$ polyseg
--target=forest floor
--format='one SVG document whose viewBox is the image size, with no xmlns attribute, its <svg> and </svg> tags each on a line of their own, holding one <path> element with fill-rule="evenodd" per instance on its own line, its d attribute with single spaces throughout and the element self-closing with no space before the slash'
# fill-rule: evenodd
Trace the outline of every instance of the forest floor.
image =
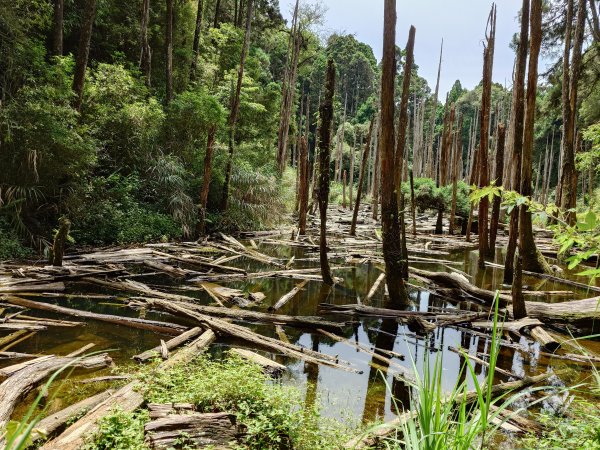
<svg viewBox="0 0 600 450">
<path fill-rule="evenodd" d="M 507 433 L 526 434 L 536 416 L 526 410 L 527 404 L 542 403 L 542 411 L 567 409 L 571 399 L 553 388 L 578 383 L 596 373 L 591 369 L 600 362 L 600 347 L 594 341 L 574 342 L 569 333 L 581 336 L 594 333 L 599 289 L 565 271 L 541 278 L 528 273 L 525 280 L 530 318 L 518 321 L 510 319 L 510 298 L 501 284 L 502 250 L 507 236 L 500 234 L 496 258 L 485 271 L 477 268 L 476 242 L 467 242 L 463 236 L 434 235 L 435 219 L 426 213 L 418 216 L 415 236 L 407 223 L 411 306 L 400 308 L 391 306 L 386 298 L 379 226 L 368 207 L 361 208 L 356 236 L 349 236 L 351 211 L 336 206 L 329 209 L 328 244 L 336 286 L 323 285 L 318 264 L 318 222 L 312 215 L 307 236 L 298 236 L 294 226 L 269 232 L 242 233 L 236 238 L 218 233 L 206 241 L 153 244 L 132 248 L 110 248 L 68 253 L 62 268 L 36 263 L 7 263 L 0 265 L 0 301 L 3 309 L 0 376 L 0 423 L 5 426 L 13 416 L 17 421 L 34 401 L 37 387 L 54 371 L 67 363 L 79 367 L 69 378 L 69 389 L 54 387 L 39 407 L 47 417 L 41 427 L 51 439 L 42 448 L 80 448 L 89 437 L 107 438 L 105 416 L 115 417 L 115 405 L 119 407 L 117 422 L 135 424 L 137 444 L 166 448 L 184 436 L 196 445 L 221 445 L 233 440 L 245 441 L 250 448 L 269 448 L 276 436 L 288 435 L 293 448 L 326 448 L 324 441 L 358 449 L 395 433 L 401 413 L 397 404 L 410 405 L 411 386 L 426 360 L 441 354 L 444 361 L 444 386 L 451 389 L 468 358 L 482 381 L 489 366 L 490 322 L 496 290 L 508 315 L 501 327 L 500 354 L 494 378 L 500 391 L 526 388 L 539 383 L 549 388 L 524 395 L 522 406 L 501 424 Z M 267 394 L 259 388 L 266 381 L 240 360 L 260 366 L 265 374 L 297 389 L 304 410 L 322 409 L 322 416 L 305 415 L 303 428 L 320 429 L 314 423 L 345 418 L 348 426 L 368 427 L 372 422 L 390 421 L 388 426 L 372 429 L 359 439 L 343 443 L 347 430 L 327 428 L 303 439 L 294 431 L 301 422 L 291 409 L 281 408 L 281 393 Z M 222 402 L 204 398 L 202 393 L 238 385 L 250 372 L 253 383 L 247 390 L 255 394 L 251 408 L 239 408 L 240 393 L 224 389 Z M 229 353 L 231 380 L 190 386 L 184 379 L 190 371 L 210 380 L 219 362 Z M 270 431 L 254 419 L 264 411 L 251 409 L 265 401 L 281 414 L 268 420 L 280 427 Z M 557 249 L 548 233 L 539 230 L 537 244 L 547 257 L 556 258 Z M 213 441 L 206 439 L 207 430 L 218 430 Z M 186 397 L 166 385 L 188 392 Z M 210 357 L 197 359 L 205 351 Z"/>
</svg>

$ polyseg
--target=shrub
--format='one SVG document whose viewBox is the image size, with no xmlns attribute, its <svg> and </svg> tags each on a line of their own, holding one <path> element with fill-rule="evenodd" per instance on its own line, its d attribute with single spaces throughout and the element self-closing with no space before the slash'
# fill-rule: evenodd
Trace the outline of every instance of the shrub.
<svg viewBox="0 0 600 450">
<path fill-rule="evenodd" d="M 15 231 L 11 228 L 7 222 L 0 218 L 0 260 L 25 258 L 31 255 L 31 250 L 23 246 Z"/>
<path fill-rule="evenodd" d="M 145 450 L 148 448 L 144 443 L 144 425 L 149 419 L 147 410 L 136 413 L 128 413 L 118 408 L 110 414 L 104 417 L 100 420 L 98 430 L 92 435 L 90 439 L 83 448 L 83 450 Z"/>
<path fill-rule="evenodd" d="M 116 173 L 108 177 L 97 177 L 86 187 L 85 192 L 74 196 L 71 202 L 69 216 L 73 223 L 72 236 L 78 244 L 91 244 L 95 245 L 140 243 L 181 237 L 181 230 L 169 215 L 154 210 L 150 205 L 140 201 L 136 197 L 141 189 L 139 177 L 132 175 L 124 178 Z M 78 202 L 83 197 L 84 203 Z"/>
</svg>

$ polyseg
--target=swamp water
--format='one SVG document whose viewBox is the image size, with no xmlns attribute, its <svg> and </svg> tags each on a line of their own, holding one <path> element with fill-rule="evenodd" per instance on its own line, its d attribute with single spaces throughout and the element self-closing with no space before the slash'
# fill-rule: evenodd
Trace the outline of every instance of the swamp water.
<svg viewBox="0 0 600 450">
<path fill-rule="evenodd" d="M 464 364 L 464 357 L 452 351 L 448 347 L 461 347 L 480 357 L 487 354 L 490 342 L 486 336 L 458 327 L 438 328 L 427 336 L 419 336 L 393 319 L 361 318 L 355 319 L 348 316 L 326 315 L 327 319 L 354 323 L 335 333 L 354 342 L 404 355 L 403 359 L 393 356 L 390 368 L 371 356 L 345 343 L 339 343 L 322 334 L 285 326 L 277 330 L 271 325 L 253 325 L 252 329 L 266 336 L 279 337 L 282 331 L 290 342 L 330 355 L 336 355 L 363 373 L 351 373 L 328 367 L 314 365 L 276 355 L 275 359 L 289 368 L 280 382 L 299 387 L 304 394 L 307 407 L 320 400 L 324 415 L 358 424 L 378 420 L 388 420 L 396 416 L 398 404 L 409 405 L 409 388 L 395 376 L 399 365 L 412 370 L 414 364 L 421 373 L 425 357 L 433 364 L 436 358 L 443 357 L 443 386 L 450 391 L 464 373 L 460 369 Z M 50 328 L 12 347 L 9 351 L 50 354 L 66 354 L 90 343 L 97 344 L 91 351 L 110 350 L 110 356 L 122 372 L 134 372 L 138 365 L 131 357 L 157 345 L 161 338 L 167 340 L 169 336 L 159 336 L 151 332 L 87 319 L 86 325 L 72 328 Z M 319 282 L 310 281 L 301 292 L 284 306 L 278 313 L 292 315 L 318 315 L 319 303 L 353 304 L 365 298 L 382 269 L 370 263 L 335 271 L 333 275 L 343 278 L 343 282 L 328 289 Z M 558 386 L 570 385 L 582 380 L 588 373 L 587 366 L 541 356 L 539 345 L 525 337 L 513 340 L 529 348 L 526 353 L 502 346 L 497 365 L 521 377 L 551 371 L 561 371 L 560 376 L 552 377 L 550 384 Z M 126 296 L 82 283 L 68 283 L 69 298 L 39 298 L 35 300 L 55 302 L 61 305 L 102 313 L 178 322 L 175 318 L 164 314 L 132 310 L 126 306 Z M 451 267 L 465 272 L 475 284 L 490 289 L 501 289 L 502 269 L 477 269 L 477 251 L 460 251 L 441 258 L 448 261 L 447 265 L 414 263 L 415 267 L 431 270 L 446 270 Z M 219 282 L 219 284 L 249 292 L 262 292 L 267 296 L 255 309 L 264 312 L 282 296 L 292 289 L 299 281 L 283 278 L 267 278 L 236 282 Z M 80 379 L 110 374 L 109 369 L 82 376 L 76 373 L 51 397 L 50 411 L 61 409 L 78 400 L 110 387 L 109 383 L 82 384 Z M 211 304 L 212 300 L 207 293 L 189 283 L 177 283 L 162 276 L 145 276 L 138 279 L 154 288 L 195 297 L 201 304 Z M 451 311 L 459 304 L 410 286 L 411 310 Z M 299 249 L 271 246 L 262 244 L 259 251 L 288 261 L 293 255 L 296 259 L 295 268 L 318 267 L 318 254 Z M 571 295 L 550 297 L 545 301 L 560 301 L 591 297 L 594 293 L 553 282 L 525 276 L 524 282 L 531 290 L 572 291 Z M 246 343 L 230 339 L 220 339 L 209 350 L 217 356 L 232 346 L 247 347 Z M 254 272 L 268 269 L 255 261 L 242 258 L 228 264 Z M 387 307 L 383 282 L 377 293 L 369 302 L 369 306 Z M 542 408 L 559 408 L 564 396 L 555 396 L 544 402 Z M 586 341 L 581 343 L 591 352 L 600 353 L 600 342 Z M 15 412 L 14 417 L 18 419 L 33 399 L 32 393 Z M 481 381 L 485 377 L 487 368 L 480 364 L 472 363 Z M 60 318 L 54 314 L 30 311 L 29 315 Z M 112 294 L 115 298 L 89 298 L 90 294 Z M 460 308 L 477 310 L 477 303 L 467 306 L 463 301 Z M 342 260 L 334 261 L 331 266 L 347 266 Z M 509 380 L 506 376 L 497 375 L 497 382 Z M 503 256 L 500 250 L 495 262 L 502 263 Z M 9 360 L 0 364 L 6 366 L 14 363 Z"/>
</svg>

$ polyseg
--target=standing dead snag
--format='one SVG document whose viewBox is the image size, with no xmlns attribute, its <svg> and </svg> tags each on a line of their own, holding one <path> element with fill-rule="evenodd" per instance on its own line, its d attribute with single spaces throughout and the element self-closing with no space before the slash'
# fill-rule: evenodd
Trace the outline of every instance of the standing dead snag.
<svg viewBox="0 0 600 450">
<path fill-rule="evenodd" d="M 495 168 L 495 182 L 496 186 L 503 186 L 504 168 L 504 152 L 506 129 L 504 124 L 499 123 L 497 129 L 496 167 Z M 495 197 L 493 201 L 490 229 L 490 242 L 489 246 L 490 252 L 490 256 L 495 256 L 495 248 L 499 222 L 501 201 L 501 197 Z"/>
<path fill-rule="evenodd" d="M 300 146 L 299 175 L 300 182 L 299 189 L 299 233 L 302 235 L 306 234 L 306 227 L 308 203 L 309 191 L 309 172 L 308 167 L 309 163 L 308 158 L 308 145 L 306 137 L 302 137 L 300 140 Z"/>
<path fill-rule="evenodd" d="M 320 111 L 321 125 L 319 131 L 320 167 L 319 166 L 320 179 L 318 196 L 320 216 L 320 261 L 322 278 L 324 283 L 328 285 L 333 285 L 333 281 L 327 255 L 327 244 L 326 237 L 327 215 L 328 202 L 330 189 L 329 181 L 330 171 L 330 161 L 331 129 L 333 118 L 333 99 L 335 88 L 336 68 L 333 60 L 329 58 L 326 77 L 326 88 L 325 97 L 320 107 Z"/>
<path fill-rule="evenodd" d="M 384 9 L 383 53 L 382 66 L 381 91 L 381 135 L 379 141 L 379 150 L 381 162 L 381 202 L 383 246 L 383 253 L 386 269 L 386 279 L 391 302 L 397 305 L 404 305 L 408 304 L 408 298 L 402 277 L 402 252 L 400 226 L 398 218 L 398 204 L 396 192 L 396 181 L 397 171 L 395 149 L 395 135 L 394 118 L 395 108 L 394 99 L 396 68 L 395 51 L 396 5 L 395 0 L 385 0 Z M 411 36 L 414 40 L 414 28 L 411 28 Z"/>
<path fill-rule="evenodd" d="M 572 59 L 570 67 L 570 75 L 566 75 L 569 70 L 568 65 L 563 66 L 563 83 L 563 101 L 569 104 L 563 106 L 563 145 L 562 172 L 560 182 L 561 193 L 559 198 L 561 207 L 565 212 L 565 219 L 571 225 L 575 225 L 576 219 L 576 213 L 572 209 L 576 207 L 577 197 L 577 172 L 575 164 L 576 140 L 576 130 L 578 85 L 581 71 L 582 53 L 586 15 L 586 0 L 579 0 Z M 565 54 L 568 64 L 568 49 L 565 49 Z M 568 83 L 568 90 L 564 87 Z"/>
<path fill-rule="evenodd" d="M 381 129 L 381 113 L 378 114 L 376 129 L 375 132 L 375 144 L 374 148 L 375 154 L 373 169 L 372 203 L 372 218 L 377 221 L 378 218 L 378 209 L 380 197 L 380 179 L 381 169 L 380 158 L 379 145 Z"/>
<path fill-rule="evenodd" d="M 87 0 L 85 4 L 84 14 L 76 59 L 73 84 L 73 90 L 75 93 L 74 109 L 80 110 L 83 99 L 83 93 L 85 77 L 89 54 L 92 31 L 96 9 L 96 0 Z"/>
<path fill-rule="evenodd" d="M 513 111 L 511 136 L 512 140 L 509 144 L 512 149 L 512 159 L 514 162 L 511 186 L 515 189 L 520 189 L 521 166 L 521 160 L 523 141 L 524 113 L 525 104 L 524 100 L 525 92 L 525 76 L 528 50 L 527 45 L 529 38 L 529 19 L 530 5 L 529 0 L 523 0 L 521 12 L 521 27 L 519 41 L 517 49 L 517 58 L 515 72 L 515 79 L 513 85 Z M 510 216 L 509 231 L 509 238 L 506 253 L 504 276 L 504 284 L 512 284 L 514 276 L 514 267 L 518 233 L 519 219 L 518 207 L 513 209 Z"/>
<path fill-rule="evenodd" d="M 479 159 L 479 189 L 489 185 L 488 151 L 491 98 L 491 89 L 496 27 L 496 7 L 494 3 L 488 19 L 489 35 L 485 37 L 487 44 L 484 49 L 483 86 L 481 116 Z M 478 263 L 480 267 L 485 267 L 485 258 L 490 255 L 488 237 L 489 227 L 488 223 L 489 201 L 487 197 L 480 199 L 478 217 L 479 253 Z"/>
<path fill-rule="evenodd" d="M 542 0 L 532 0 L 530 23 L 530 52 L 528 74 L 527 97 L 523 141 L 520 191 L 523 196 L 530 197 L 532 193 L 532 160 L 534 140 L 535 110 L 537 90 L 538 64 L 542 35 Z M 524 266 L 530 271 L 545 273 L 549 272 L 549 268 L 544 258 L 536 247 L 533 234 L 531 213 L 524 203 L 519 208 L 519 228 L 517 265 L 516 270 L 516 279 L 513 285 L 513 314 L 516 319 L 524 318 L 527 314 L 522 289 L 522 271 Z"/>
<path fill-rule="evenodd" d="M 54 239 L 53 246 L 51 250 L 50 259 L 50 263 L 54 266 L 62 266 L 66 241 L 67 241 L 69 233 L 71 226 L 70 220 L 65 217 L 61 217 L 59 221 L 59 228 L 56 233 Z"/>
<path fill-rule="evenodd" d="M 350 231 L 351 236 L 356 236 L 356 227 L 357 221 L 364 181 L 367 163 L 369 157 L 369 153 L 371 144 L 372 135 L 374 124 L 374 119 L 372 119 L 370 123 L 369 130 L 367 136 L 362 158 L 360 171 L 356 195 L 356 199 L 353 214 Z"/>
<path fill-rule="evenodd" d="M 233 161 L 235 149 L 235 135 L 240 106 L 240 98 L 246 60 L 249 48 L 253 8 L 253 4 L 254 0 L 248 0 L 246 20 L 246 28 L 238 72 L 237 86 L 232 103 L 228 124 L 230 128 L 229 143 L 229 154 L 227 164 L 223 189 L 221 208 L 223 211 L 227 210 L 229 197 L 229 190 L 233 166 Z"/>
<path fill-rule="evenodd" d="M 462 154 L 462 139 L 463 117 L 461 113 L 458 123 L 458 128 L 455 132 L 451 162 L 452 190 L 452 197 L 451 212 L 449 222 L 449 233 L 450 235 L 454 234 L 456 212 L 457 198 L 458 180 Z"/>
<path fill-rule="evenodd" d="M 203 180 L 199 200 L 199 219 L 197 227 L 197 231 L 198 237 L 204 236 L 205 232 L 206 209 L 207 207 L 208 197 L 212 174 L 212 159 L 214 151 L 216 132 L 216 126 L 212 126 L 209 130 L 207 142 L 207 146 L 204 161 L 204 169 Z"/>
</svg>

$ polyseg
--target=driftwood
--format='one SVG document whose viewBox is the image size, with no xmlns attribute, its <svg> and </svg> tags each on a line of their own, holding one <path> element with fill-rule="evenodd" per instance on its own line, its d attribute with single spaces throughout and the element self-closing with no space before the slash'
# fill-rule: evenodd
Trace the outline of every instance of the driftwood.
<svg viewBox="0 0 600 450">
<path fill-rule="evenodd" d="M 54 372 L 68 365 L 71 367 L 91 370 L 106 367 L 112 363 L 111 358 L 106 354 L 79 359 L 52 356 L 29 365 L 14 373 L 0 384 L 0 427 L 5 426 L 8 421 L 18 401 L 26 395 L 40 383 Z"/>
<path fill-rule="evenodd" d="M 453 352 L 464 356 L 478 364 L 479 364 L 489 369 L 491 365 L 486 361 L 482 359 L 475 355 L 471 354 L 466 350 L 461 348 L 457 348 L 449 345 L 448 349 Z M 494 372 L 502 374 L 509 378 L 521 379 L 521 377 L 511 372 L 496 366 Z"/>
<path fill-rule="evenodd" d="M 275 311 L 279 309 L 284 306 L 284 305 L 298 294 L 308 282 L 308 280 L 304 280 L 296 286 L 289 292 L 281 297 L 273 306 L 268 309 L 271 311 Z"/>
<path fill-rule="evenodd" d="M 365 299 L 367 301 L 369 301 L 376 293 L 378 289 L 381 284 L 385 279 L 385 273 L 381 273 L 372 286 Z"/>
<path fill-rule="evenodd" d="M 541 326 L 536 326 L 531 329 L 530 332 L 531 337 L 535 340 L 540 343 L 541 347 L 551 352 L 555 351 L 560 348 L 561 344 Z"/>
<path fill-rule="evenodd" d="M 113 394 L 114 390 L 107 390 L 100 393 L 72 405 L 57 412 L 47 416 L 36 425 L 33 438 L 34 441 L 38 439 L 50 437 L 71 420 L 92 409 L 107 399 Z"/>
<path fill-rule="evenodd" d="M 181 345 L 187 341 L 194 338 L 202 333 L 202 329 L 198 327 L 195 327 L 170 340 L 166 342 L 166 347 L 169 351 Z M 158 356 L 162 350 L 160 345 L 152 349 L 146 351 L 140 354 L 133 356 L 133 358 L 139 362 L 145 363 L 151 359 Z"/>
<path fill-rule="evenodd" d="M 238 424 L 235 416 L 228 413 L 208 413 L 204 414 L 193 413 L 182 415 L 172 415 L 154 420 L 145 425 L 146 443 L 151 449 L 165 449 L 172 448 L 177 444 L 183 443 L 194 448 L 230 448 L 231 443 L 237 444 L 244 434 L 245 427 Z"/>
<path fill-rule="evenodd" d="M 233 348 L 229 351 L 239 356 L 244 359 L 254 363 L 262 367 L 264 372 L 273 377 L 277 377 L 287 370 L 287 367 L 270 359 L 251 351 L 244 349 L 237 348 Z"/>
<path fill-rule="evenodd" d="M 11 304 L 25 307 L 35 309 L 55 312 L 61 314 L 65 314 L 73 316 L 102 321 L 134 328 L 143 329 L 166 334 L 176 335 L 188 329 L 180 325 L 169 323 L 136 318 L 133 318 L 102 314 L 68 308 L 56 305 L 29 300 L 13 296 L 2 296 L 3 300 Z"/>
</svg>

